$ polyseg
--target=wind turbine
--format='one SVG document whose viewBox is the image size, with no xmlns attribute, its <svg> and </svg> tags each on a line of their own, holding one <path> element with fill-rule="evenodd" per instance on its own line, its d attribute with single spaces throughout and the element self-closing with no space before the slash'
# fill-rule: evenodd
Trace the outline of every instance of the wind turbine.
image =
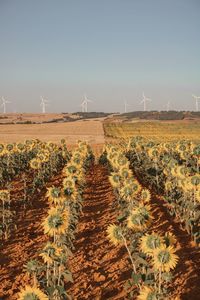
<svg viewBox="0 0 200 300">
<path fill-rule="evenodd" d="M 86 95 L 84 95 L 84 99 L 82 103 L 81 102 L 82 112 L 88 112 L 88 103 L 92 103 L 93 101 L 89 99 L 88 99 Z"/>
<path fill-rule="evenodd" d="M 49 101 L 45 100 L 42 96 L 40 96 L 41 100 L 40 106 L 42 107 L 42 113 L 46 113 L 46 105 L 48 105 Z"/>
<path fill-rule="evenodd" d="M 124 113 L 127 113 L 127 107 L 130 106 L 127 102 L 128 101 L 124 100 Z"/>
<path fill-rule="evenodd" d="M 170 101 L 168 101 L 166 105 L 166 107 L 167 113 L 169 111 L 170 107 Z"/>
<path fill-rule="evenodd" d="M 142 110 L 146 111 L 147 105 L 147 101 L 153 101 L 151 99 L 146 97 L 144 94 L 144 91 L 143 94 L 143 100 L 139 103 L 143 103 L 144 105 L 144 109 Z"/>
<path fill-rule="evenodd" d="M 200 98 L 200 96 L 197 96 L 193 94 L 192 96 L 196 101 L 196 111 L 199 111 L 198 104 L 199 104 L 198 101 Z"/>
<path fill-rule="evenodd" d="M 10 101 L 6 101 L 4 97 L 2 97 L 2 102 L 1 107 L 3 107 L 3 112 L 5 115 L 6 111 L 6 104 L 8 103 L 12 103 Z"/>
</svg>

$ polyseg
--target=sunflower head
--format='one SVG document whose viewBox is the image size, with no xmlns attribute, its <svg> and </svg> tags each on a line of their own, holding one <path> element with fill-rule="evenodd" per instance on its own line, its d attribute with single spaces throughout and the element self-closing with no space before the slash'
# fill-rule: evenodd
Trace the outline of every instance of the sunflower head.
<svg viewBox="0 0 200 300">
<path fill-rule="evenodd" d="M 133 197 L 133 191 L 132 186 L 128 185 L 125 185 L 121 188 L 120 188 L 119 192 L 121 197 L 127 200 L 131 200 Z"/>
<path fill-rule="evenodd" d="M 60 256 L 63 250 L 54 243 L 48 242 L 45 246 L 42 251 L 43 252 L 39 254 L 40 258 L 41 256 L 44 262 L 49 264 L 53 264 L 54 261 L 59 259 Z"/>
<path fill-rule="evenodd" d="M 65 234 L 68 228 L 69 224 L 69 210 L 68 212 L 65 208 L 65 211 L 63 211 L 58 207 L 54 208 L 53 206 L 48 212 L 48 216 L 45 219 L 42 224 L 44 229 L 44 233 L 50 235 L 48 236 L 60 235 Z"/>
<path fill-rule="evenodd" d="M 171 191 L 173 188 L 173 182 L 171 181 L 166 181 L 165 186 L 166 191 Z"/>
<path fill-rule="evenodd" d="M 28 263 L 23 266 L 25 271 L 29 274 L 32 274 L 37 272 L 39 268 L 39 264 L 37 260 L 30 260 L 27 262 Z"/>
<path fill-rule="evenodd" d="M 35 287 L 32 287 L 28 285 L 24 288 L 20 290 L 22 291 L 19 292 L 17 300 L 47 300 L 49 299 L 47 295 L 42 292 L 39 288 Z"/>
<path fill-rule="evenodd" d="M 195 193 L 195 198 L 199 203 L 200 201 L 200 189 L 198 189 Z"/>
<path fill-rule="evenodd" d="M 186 167 L 182 166 L 178 166 L 176 169 L 176 172 L 177 176 L 183 179 L 186 177 L 188 171 Z"/>
<path fill-rule="evenodd" d="M 152 234 L 147 234 L 143 236 L 142 235 L 141 241 L 140 248 L 142 252 L 149 256 L 152 256 L 154 250 L 160 247 L 164 242 L 163 238 L 158 234 L 153 232 Z"/>
<path fill-rule="evenodd" d="M 65 200 L 65 199 L 61 190 L 59 187 L 53 187 L 55 186 L 48 188 L 47 191 L 46 195 L 48 198 L 49 202 L 53 203 L 57 205 L 58 204 L 62 204 Z"/>
<path fill-rule="evenodd" d="M 30 161 L 30 166 L 31 168 L 37 170 L 38 168 L 39 170 L 41 166 L 41 162 L 37 159 L 35 158 Z"/>
<path fill-rule="evenodd" d="M 5 147 L 6 146 L 2 143 L 0 143 L 0 153 L 4 151 Z"/>
<path fill-rule="evenodd" d="M 158 300 L 158 296 L 156 290 L 155 290 L 151 287 L 143 286 L 141 290 L 140 289 L 140 294 L 138 295 L 137 300 Z"/>
<path fill-rule="evenodd" d="M 166 232 L 163 238 L 164 242 L 166 246 L 167 247 L 175 245 L 177 241 L 175 236 L 170 232 Z"/>
<path fill-rule="evenodd" d="M 198 174 L 196 174 L 190 177 L 189 178 L 189 182 L 194 189 L 198 189 L 196 188 L 200 187 L 200 175 Z"/>
<path fill-rule="evenodd" d="M 173 270 L 176 266 L 178 261 L 178 257 L 175 253 L 174 255 L 175 250 L 172 246 L 166 247 L 165 245 L 161 245 L 161 246 L 153 251 L 153 266 L 155 270 L 160 270 L 163 272 L 170 272 L 170 270 Z"/>
<path fill-rule="evenodd" d="M 6 145 L 6 149 L 8 152 L 12 152 L 14 150 L 15 146 L 14 144 L 9 143 L 7 144 Z"/>
<path fill-rule="evenodd" d="M 193 155 L 197 157 L 200 157 L 200 145 L 195 145 L 192 150 L 193 150 Z"/>
<path fill-rule="evenodd" d="M 107 229 L 108 239 L 115 245 L 120 244 L 122 242 L 121 229 L 120 227 L 114 224 L 110 224 L 112 225 L 109 225 Z"/>
<path fill-rule="evenodd" d="M 10 200 L 10 192 L 7 190 L 0 190 L 0 200 L 5 202 Z"/>
<path fill-rule="evenodd" d="M 119 187 L 120 185 L 120 177 L 118 173 L 114 172 L 110 175 L 112 176 L 109 176 L 109 180 L 112 186 L 115 187 Z"/>
<path fill-rule="evenodd" d="M 144 203 L 146 202 L 149 202 L 151 198 L 151 194 L 149 190 L 148 189 L 144 189 L 141 191 L 140 198 Z"/>
<path fill-rule="evenodd" d="M 121 169 L 120 167 L 119 174 L 122 176 L 120 177 L 127 178 L 128 178 L 132 176 L 132 172 L 129 168 L 123 167 Z"/>
<path fill-rule="evenodd" d="M 159 152 L 157 148 L 155 147 L 150 148 L 148 151 L 148 155 L 151 157 L 149 158 L 156 159 L 159 157 Z"/>
<path fill-rule="evenodd" d="M 150 206 L 144 205 L 140 205 L 140 206 L 132 210 L 131 213 L 127 219 L 128 223 L 127 222 L 127 227 L 132 229 L 136 231 L 141 231 L 147 228 L 151 222 L 152 218 L 153 218 L 150 211 Z"/>
</svg>

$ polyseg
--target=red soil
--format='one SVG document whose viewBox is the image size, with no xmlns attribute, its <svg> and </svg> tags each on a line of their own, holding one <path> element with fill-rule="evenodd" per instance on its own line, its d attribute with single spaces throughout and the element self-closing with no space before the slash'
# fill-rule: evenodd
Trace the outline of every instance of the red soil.
<svg viewBox="0 0 200 300">
<path fill-rule="evenodd" d="M 118 214 L 112 189 L 108 180 L 108 172 L 106 168 L 98 164 L 91 167 L 86 176 L 87 185 L 84 192 L 83 212 L 80 219 L 76 235 L 74 256 L 70 259 L 70 265 L 74 281 L 69 287 L 68 292 L 74 300 L 89 299 L 87 300 L 128 299 L 124 287 L 125 282 L 130 278 L 130 270 L 126 252 L 124 248 L 119 246 L 114 246 L 108 241 L 106 231 L 108 225 L 115 222 Z M 32 206 L 27 209 L 25 215 L 23 207 L 17 204 L 21 196 L 22 182 L 18 179 L 13 187 L 13 191 L 12 197 L 18 210 L 15 222 L 17 226 L 10 238 L 0 246 L 0 299 L 16 300 L 16 295 L 22 285 L 28 282 L 28 278 L 23 272 L 23 266 L 28 260 L 36 258 L 38 256 L 37 252 L 41 249 L 47 238 L 43 235 L 43 231 L 41 225 L 42 219 L 46 216 L 48 207 L 47 202 L 44 196 L 46 189 L 34 195 L 32 202 Z M 166 231 L 172 231 L 177 238 L 178 242 L 178 249 L 177 253 L 180 258 L 178 265 L 174 272 L 174 280 L 171 286 L 171 290 L 173 294 L 171 300 L 175 300 L 177 296 L 184 300 L 195 300 L 200 299 L 200 289 L 199 285 L 200 273 L 200 254 L 198 249 L 194 246 L 186 232 L 181 230 L 179 226 L 168 213 L 164 203 L 161 199 L 152 193 L 152 198 L 151 202 L 155 219 L 150 230 L 160 231 L 163 235 Z M 59 175 L 49 182 L 48 186 L 60 183 L 63 178 Z"/>
</svg>

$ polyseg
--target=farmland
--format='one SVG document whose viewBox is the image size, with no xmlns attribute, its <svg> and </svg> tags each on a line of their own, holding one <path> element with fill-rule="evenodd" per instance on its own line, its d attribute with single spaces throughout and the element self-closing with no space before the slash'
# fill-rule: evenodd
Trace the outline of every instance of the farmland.
<svg viewBox="0 0 200 300">
<path fill-rule="evenodd" d="M 113 138 L 125 138 L 134 136 L 138 136 L 138 135 L 153 139 L 160 140 L 165 140 L 171 141 L 169 140 L 186 139 L 190 139 L 198 142 L 200 139 L 200 121 L 161 121 L 145 121 L 147 120 L 140 121 L 136 120 L 131 122 L 105 122 L 104 124 L 105 136 Z"/>
<path fill-rule="evenodd" d="M 200 193 L 200 177 L 199 173 L 200 155 L 199 141 L 200 135 L 200 123 L 195 121 L 159 122 L 114 122 L 103 119 L 97 120 L 79 120 L 74 122 L 49 124 L 9 124 L 0 126 L 0 168 L 1 172 L 0 201 L 1 240 L 0 251 L 0 299 L 14 300 L 19 299 L 48 299 L 52 300 L 65 299 L 136 299 L 140 300 L 151 299 L 171 299 L 176 300 L 199 299 L 200 259 L 199 245 L 200 241 Z"/>
</svg>

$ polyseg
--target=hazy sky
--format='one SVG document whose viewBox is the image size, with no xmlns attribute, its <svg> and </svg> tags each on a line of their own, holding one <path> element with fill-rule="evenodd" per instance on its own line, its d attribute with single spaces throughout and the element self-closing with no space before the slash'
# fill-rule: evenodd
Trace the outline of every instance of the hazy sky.
<svg viewBox="0 0 200 300">
<path fill-rule="evenodd" d="M 153 100 L 149 105 L 149 109 L 163 109 L 168 100 L 172 102 L 172 109 L 195 109 L 194 102 L 191 96 L 192 93 L 200 95 L 200 0 L 0 0 L 0 94 L 13 103 L 7 106 L 9 111 L 26 112 L 40 112 L 40 95 L 52 102 L 48 108 L 49 112 L 57 112 L 76 111 L 81 110 L 79 106 L 84 93 L 94 101 L 89 107 L 89 111 L 123 111 L 123 102 L 125 98 L 130 105 L 129 110 L 142 110 L 141 99 L 143 90 L 147 96 Z"/>
</svg>

